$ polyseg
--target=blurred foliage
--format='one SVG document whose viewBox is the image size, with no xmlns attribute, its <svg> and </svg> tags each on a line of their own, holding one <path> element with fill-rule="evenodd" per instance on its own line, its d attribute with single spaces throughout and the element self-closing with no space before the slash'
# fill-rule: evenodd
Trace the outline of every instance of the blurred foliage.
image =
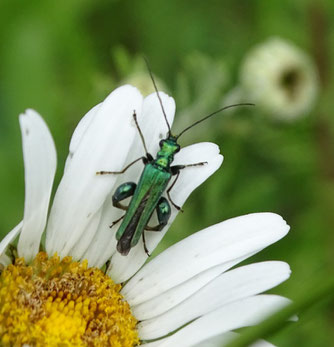
<svg viewBox="0 0 334 347">
<path fill-rule="evenodd" d="M 222 168 L 201 187 L 194 192 L 159 248 L 160 250 L 196 231 L 225 219 L 252 212 L 271 211 L 281 214 L 291 226 L 291 231 L 286 238 L 257 255 L 255 260 L 276 259 L 285 260 L 290 264 L 293 272 L 291 279 L 273 291 L 294 299 L 298 297 L 315 274 L 322 271 L 333 277 L 334 255 L 334 116 L 333 83 L 334 39 L 334 2 L 322 0 L 268 1 L 264 0 L 244 1 L 221 0 L 168 1 L 144 0 L 140 1 L 42 0 L 29 1 L 1 0 L 0 5 L 0 155 L 1 209 L 0 232 L 3 237 L 22 218 L 24 199 L 24 179 L 19 126 L 17 116 L 28 107 L 38 110 L 49 125 L 56 143 L 59 161 L 55 187 L 60 180 L 71 134 L 82 115 L 99 102 L 115 87 L 134 77 L 146 79 L 148 74 L 142 59 L 143 53 L 148 57 L 153 71 L 159 78 L 163 87 L 177 100 L 177 115 L 173 129 L 179 129 L 220 106 L 224 95 L 237 84 L 240 64 L 244 56 L 253 45 L 273 35 L 288 39 L 309 53 L 315 62 L 319 73 L 321 89 L 316 107 L 310 114 L 291 124 L 278 123 L 256 108 L 238 110 L 231 116 L 218 116 L 183 136 L 182 145 L 203 141 L 212 141 L 220 145 L 225 158 Z M 272 342 L 282 346 L 331 346 L 334 340 L 333 321 L 334 303 L 327 300 L 301 315 L 298 323 L 294 323 L 271 338 Z"/>
</svg>

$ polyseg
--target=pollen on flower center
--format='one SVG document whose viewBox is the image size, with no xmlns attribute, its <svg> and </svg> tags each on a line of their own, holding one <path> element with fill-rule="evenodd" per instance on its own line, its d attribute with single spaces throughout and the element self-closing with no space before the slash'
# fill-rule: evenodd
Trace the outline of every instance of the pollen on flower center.
<svg viewBox="0 0 334 347">
<path fill-rule="evenodd" d="M 22 258 L 16 259 L 15 264 L 4 269 L 0 277 L 0 336 L 1 346 L 21 346 L 25 344 L 33 346 L 136 346 L 139 342 L 136 326 L 137 321 L 131 313 L 129 305 L 120 294 L 121 285 L 117 285 L 98 268 L 87 268 L 87 262 L 73 262 L 69 256 L 61 260 L 56 256 L 48 258 L 47 254 L 40 252 L 30 266 L 26 265 Z"/>
</svg>

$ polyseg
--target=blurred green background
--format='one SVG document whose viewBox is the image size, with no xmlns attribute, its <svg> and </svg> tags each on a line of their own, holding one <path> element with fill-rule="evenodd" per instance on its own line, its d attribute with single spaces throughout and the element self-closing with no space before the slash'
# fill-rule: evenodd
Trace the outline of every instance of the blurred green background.
<svg viewBox="0 0 334 347">
<path fill-rule="evenodd" d="M 247 52 L 256 44 L 274 36 L 289 40 L 309 54 L 317 68 L 320 89 L 315 107 L 307 114 L 294 122 L 279 122 L 257 108 L 250 110 L 240 109 L 230 117 L 218 117 L 184 136 L 181 144 L 185 145 L 200 141 L 210 141 L 218 143 L 225 158 L 222 168 L 204 184 L 192 194 L 184 207 L 185 213 L 179 216 L 164 241 L 160 250 L 196 231 L 225 219 L 252 212 L 269 211 L 281 214 L 291 226 L 291 231 L 287 237 L 256 256 L 256 260 L 274 259 L 288 261 L 293 271 L 291 279 L 272 291 L 296 299 L 305 289 L 305 284 L 312 282 L 317 286 L 316 276 L 321 273 L 333 276 L 334 254 L 334 97 L 333 71 L 334 51 L 334 2 L 321 0 L 270 1 L 266 0 L 242 1 L 212 1 L 144 0 L 140 1 L 42 0 L 29 1 L 1 0 L 0 5 L 0 156 L 1 208 L 0 231 L 2 237 L 21 220 L 23 214 L 24 194 L 24 176 L 18 115 L 30 106 L 41 113 L 49 126 L 55 140 L 58 156 L 57 184 L 61 177 L 71 134 L 83 114 L 100 101 L 114 88 L 128 80 L 147 85 L 148 74 L 143 63 L 142 53 L 148 57 L 153 71 L 177 103 L 176 129 L 220 107 L 224 96 L 238 84 L 239 68 Z M 334 305 L 332 301 L 319 299 L 319 303 L 300 315 L 300 320 L 271 337 L 270 341 L 281 346 L 334 346 Z"/>
</svg>

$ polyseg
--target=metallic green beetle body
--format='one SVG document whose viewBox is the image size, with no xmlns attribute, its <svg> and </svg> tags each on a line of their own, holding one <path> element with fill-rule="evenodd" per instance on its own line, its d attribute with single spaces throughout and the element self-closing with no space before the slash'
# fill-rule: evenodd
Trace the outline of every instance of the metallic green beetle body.
<svg viewBox="0 0 334 347">
<path fill-rule="evenodd" d="M 130 203 L 126 214 L 116 234 L 116 238 L 118 241 L 117 248 L 119 252 L 123 254 L 129 250 L 137 244 L 153 213 L 159 201 L 169 182 L 172 175 L 170 173 L 155 167 L 151 164 L 147 164 L 145 167 Z"/>
<path fill-rule="evenodd" d="M 127 210 L 122 222 L 116 234 L 117 244 L 117 249 L 122 255 L 127 255 L 131 248 L 137 244 L 145 229 L 148 230 L 160 231 L 167 223 L 171 213 L 171 209 L 167 199 L 162 197 L 172 176 L 178 174 L 180 166 L 170 166 L 174 159 L 174 154 L 180 150 L 180 146 L 176 142 L 176 138 L 171 136 L 160 142 L 160 149 L 157 154 L 156 159 L 153 159 L 149 154 L 142 158 L 145 165 L 137 186 L 132 182 L 125 183 L 118 187 L 113 196 L 113 205 Z M 148 223 L 155 209 L 157 210 L 159 224 L 154 227 L 149 227 Z M 122 206 L 119 202 L 132 195 L 132 198 L 128 207 Z"/>
</svg>

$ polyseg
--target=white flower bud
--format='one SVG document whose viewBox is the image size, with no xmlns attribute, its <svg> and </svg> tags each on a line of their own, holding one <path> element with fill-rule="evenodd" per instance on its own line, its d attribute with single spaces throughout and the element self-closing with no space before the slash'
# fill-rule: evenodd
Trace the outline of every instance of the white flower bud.
<svg viewBox="0 0 334 347">
<path fill-rule="evenodd" d="M 310 58 L 301 50 L 291 43 L 279 38 L 272 38 L 267 41 L 254 47 L 246 57 L 240 71 L 240 86 L 242 90 L 243 98 L 253 102 L 265 112 L 279 119 L 290 120 L 303 116 L 310 112 L 315 102 L 318 90 L 318 80 L 315 68 Z"/>
</svg>

